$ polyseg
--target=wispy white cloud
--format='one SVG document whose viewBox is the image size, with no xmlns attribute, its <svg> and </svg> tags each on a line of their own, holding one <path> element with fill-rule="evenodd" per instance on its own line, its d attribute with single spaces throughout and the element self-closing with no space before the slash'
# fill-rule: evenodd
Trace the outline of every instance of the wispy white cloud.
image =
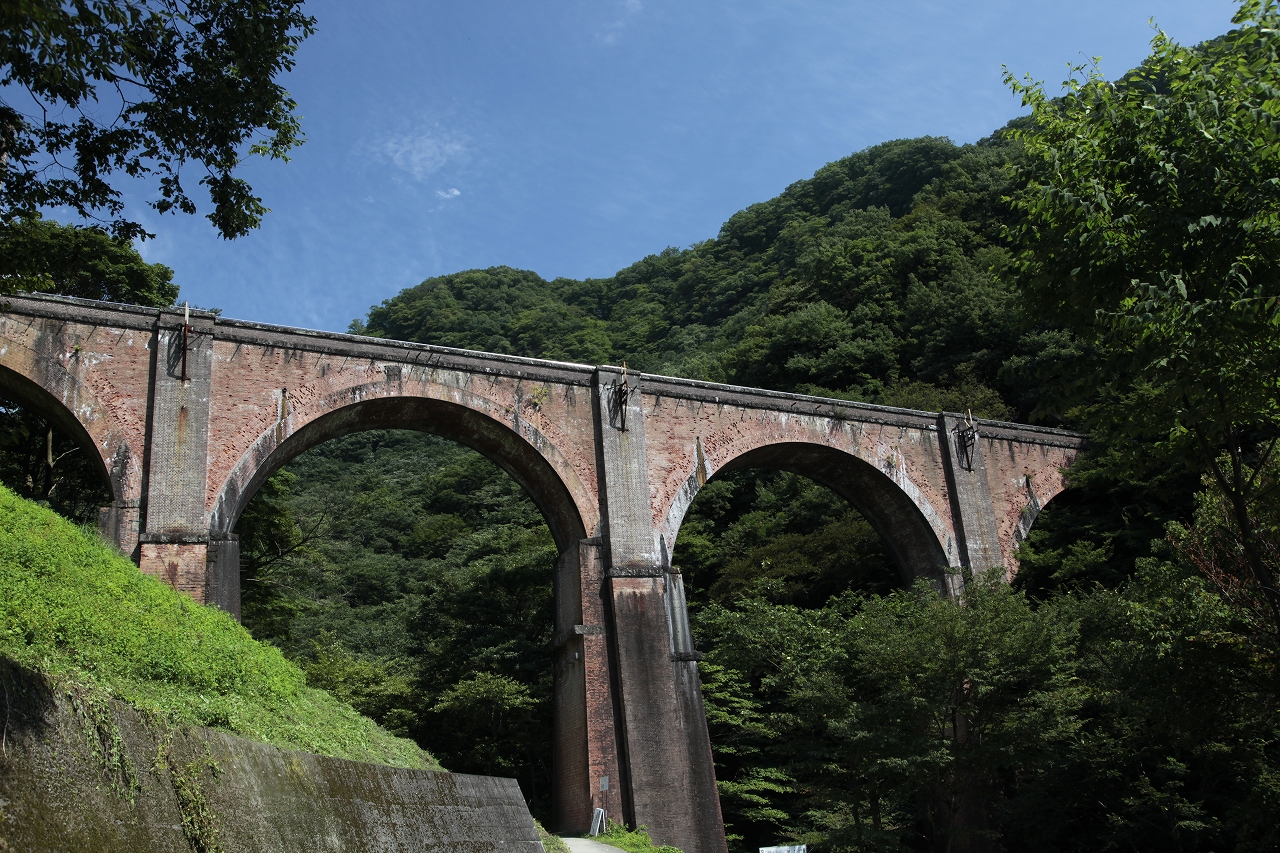
<svg viewBox="0 0 1280 853">
<path fill-rule="evenodd" d="M 382 139 L 374 145 L 375 152 L 380 158 L 405 171 L 416 180 L 424 181 L 446 165 L 463 160 L 468 152 L 468 139 L 465 135 L 443 128 L 437 124 L 413 132 L 390 135 Z"/>
<path fill-rule="evenodd" d="M 455 198 L 461 195 L 461 191 L 456 188 L 450 188 L 446 190 L 436 190 L 436 195 L 442 199 L 450 199 Z"/>
<path fill-rule="evenodd" d="M 613 20 L 606 22 L 596 37 L 605 44 L 612 44 L 616 42 L 621 32 L 630 24 L 631 20 L 643 10 L 642 0 L 621 0 L 619 14 Z"/>
</svg>

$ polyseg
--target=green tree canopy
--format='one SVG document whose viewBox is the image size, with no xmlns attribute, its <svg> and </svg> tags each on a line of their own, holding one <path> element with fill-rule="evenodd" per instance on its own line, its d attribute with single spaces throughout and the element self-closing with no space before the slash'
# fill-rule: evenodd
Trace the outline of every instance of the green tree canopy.
<svg viewBox="0 0 1280 853">
<path fill-rule="evenodd" d="M 159 307 L 174 304 L 180 288 L 172 282 L 173 271 L 165 265 L 147 263 L 130 243 L 112 236 L 101 229 L 70 226 L 42 219 L 28 219 L 0 226 L 0 293 L 22 290 Z"/>
<path fill-rule="evenodd" d="M 298 0 L 25 0 L 0 6 L 0 197 L 0 220 L 29 217 L 42 208 L 66 206 L 90 220 L 104 213 L 114 234 L 127 239 L 146 235 L 140 224 L 124 219 L 120 191 L 110 183 L 114 174 L 158 179 L 159 196 L 150 203 L 160 212 L 197 210 L 183 182 L 183 166 L 198 163 L 214 209 L 207 215 L 224 238 L 237 237 L 258 226 L 266 209 L 247 182 L 235 174 L 246 152 L 281 159 L 302 140 L 294 102 L 275 78 L 292 67 L 297 46 L 313 31 L 314 20 L 301 12 Z"/>
<path fill-rule="evenodd" d="M 1076 365 L 1068 390 L 1108 388 L 1118 403 L 1098 411 L 1153 424 L 1161 439 L 1200 459 L 1231 504 L 1243 551 L 1280 624 L 1280 597 L 1274 567 L 1263 560 L 1253 517 L 1260 484 L 1257 477 L 1280 436 L 1280 101 L 1280 14 L 1273 0 L 1245 0 L 1233 19 L 1238 28 L 1212 41 L 1189 49 L 1158 33 L 1147 62 L 1112 84 L 1095 67 L 1075 67 L 1063 97 L 1052 100 L 1038 83 L 1007 80 L 1033 110 L 1030 123 L 1015 133 L 1025 145 L 1024 186 L 1014 204 L 1026 217 L 1018 227 L 1028 295 L 1040 309 L 1093 344 L 1093 357 Z"/>
</svg>

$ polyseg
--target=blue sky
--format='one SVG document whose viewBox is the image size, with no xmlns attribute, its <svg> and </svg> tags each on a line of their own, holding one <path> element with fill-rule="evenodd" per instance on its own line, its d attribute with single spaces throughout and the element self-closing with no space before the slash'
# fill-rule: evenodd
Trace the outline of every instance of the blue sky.
<svg viewBox="0 0 1280 853">
<path fill-rule="evenodd" d="M 433 275 L 500 264 L 535 270 L 546 278 L 606 276 L 648 254 L 714 237 L 727 216 L 808 176 L 825 163 L 881 141 L 929 134 L 964 142 L 980 139 L 1022 110 L 1001 82 L 1001 65 L 1057 85 L 1070 63 L 1101 55 L 1104 73 L 1115 77 L 1147 55 L 1152 17 L 1177 40 L 1191 44 L 1228 30 L 1234 4 L 1221 0 L 971 0 L 964 2 L 685 0 L 476 0 L 445 2 L 310 0 L 319 31 L 303 45 L 286 84 L 298 102 L 308 140 L 289 163 L 251 161 L 243 172 L 272 211 L 259 231 L 233 242 L 222 241 L 202 216 L 157 216 L 131 197 L 131 212 L 159 236 L 141 246 L 145 258 L 170 265 L 191 304 L 221 307 L 226 316 L 340 331 L 374 304 Z"/>
</svg>

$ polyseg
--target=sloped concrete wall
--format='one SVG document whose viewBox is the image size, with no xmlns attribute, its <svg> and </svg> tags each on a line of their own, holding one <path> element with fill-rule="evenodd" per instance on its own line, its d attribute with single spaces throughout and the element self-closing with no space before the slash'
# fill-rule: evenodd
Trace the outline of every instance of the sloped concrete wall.
<svg viewBox="0 0 1280 853">
<path fill-rule="evenodd" d="M 280 749 L 207 729 L 185 729 L 172 734 L 148 722 L 136 710 L 117 702 L 95 704 L 53 691 L 38 677 L 6 665 L 0 724 L 4 725 L 0 765 L 0 851 L 7 853 L 191 853 L 335 853 L 420 851 L 542 853 L 536 830 L 515 780 L 391 768 Z"/>
</svg>

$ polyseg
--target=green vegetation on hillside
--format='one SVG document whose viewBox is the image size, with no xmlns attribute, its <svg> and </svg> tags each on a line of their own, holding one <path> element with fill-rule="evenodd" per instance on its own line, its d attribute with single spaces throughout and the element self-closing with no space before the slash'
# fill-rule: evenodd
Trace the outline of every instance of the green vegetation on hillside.
<svg viewBox="0 0 1280 853">
<path fill-rule="evenodd" d="M 165 265 L 145 262 L 131 243 L 111 236 L 99 228 L 70 226 L 39 218 L 0 223 L 0 277 L 7 289 L 35 292 L 50 292 L 65 296 L 145 305 L 168 306 L 177 299 L 179 289 L 172 281 L 173 271 Z"/>
<path fill-rule="evenodd" d="M 986 836 L 1011 851 L 1276 850 L 1280 781 L 1280 490 L 1275 243 L 1279 230 L 1280 15 L 1275 3 L 1247 0 L 1234 34 L 1190 50 L 1158 37 L 1150 61 L 1113 84 L 1083 70 L 1063 100 L 1017 84 L 1035 112 L 971 146 L 936 138 L 891 141 L 851 155 L 730 218 L 715 239 L 650 256 L 608 278 L 576 281 L 500 267 L 432 278 L 374 307 L 352 330 L 376 336 L 592 363 L 910 407 L 1088 428 L 1091 448 L 1069 471 L 1070 489 L 1046 507 L 1021 550 L 1013 586 L 971 575 L 963 604 L 923 586 L 908 588 L 869 524 L 832 492 L 791 473 L 750 470 L 712 479 L 689 508 L 672 556 L 687 583 L 725 822 L 735 852 L 796 839 L 819 851 L 947 850 Z M 308 681 L 439 755 L 451 769 L 516 776 L 536 816 L 550 815 L 552 571 L 555 547 L 533 504 L 492 462 L 435 436 L 382 430 L 339 438 L 304 453 L 259 490 L 240 522 L 246 628 L 296 662 Z M 93 495 L 74 492 L 75 472 L 49 464 L 42 432 L 0 452 L 0 472 L 63 512 L 87 512 Z"/>
<path fill-rule="evenodd" d="M 171 725 L 205 725 L 283 747 L 398 766 L 436 768 L 433 758 L 409 741 L 393 737 L 324 692 L 306 686 L 304 674 L 275 648 L 256 641 L 228 615 L 199 605 L 160 582 L 140 573 L 135 565 L 55 513 L 27 502 L 0 486 L 0 655 L 63 682 L 100 690 L 129 703 Z"/>
</svg>

